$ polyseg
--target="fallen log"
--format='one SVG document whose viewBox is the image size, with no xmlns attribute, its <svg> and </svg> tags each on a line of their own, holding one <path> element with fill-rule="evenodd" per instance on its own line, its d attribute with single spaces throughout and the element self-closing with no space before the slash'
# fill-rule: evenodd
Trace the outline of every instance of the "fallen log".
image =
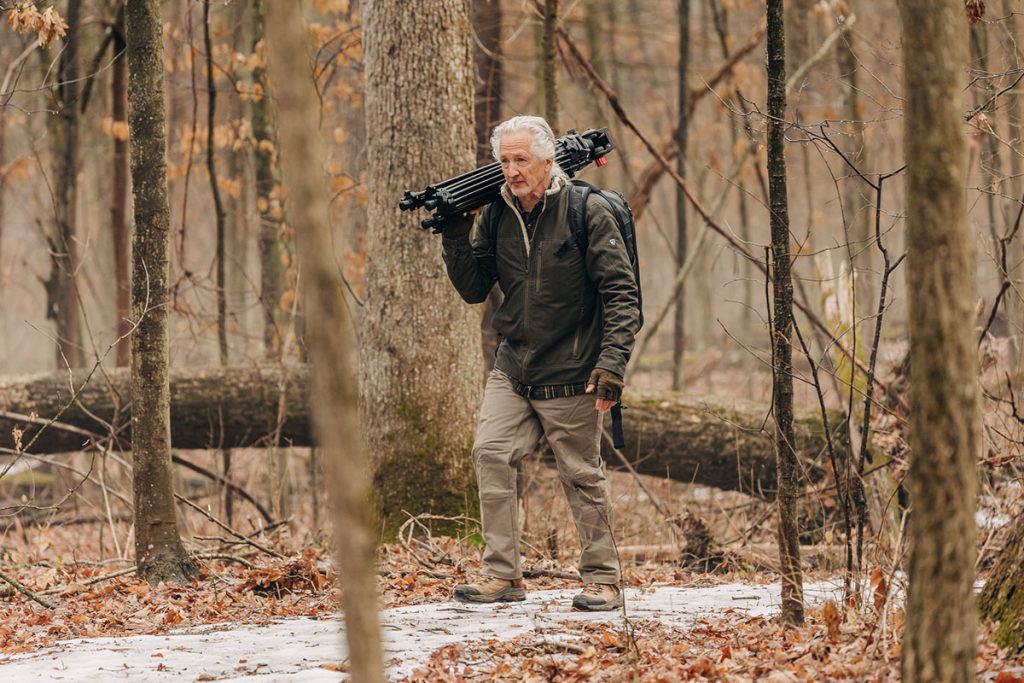
<svg viewBox="0 0 1024 683">
<path fill-rule="evenodd" d="M 667 391 L 627 390 L 624 423 L 627 447 L 623 452 L 639 473 L 766 496 L 772 495 L 775 487 L 775 462 L 771 436 L 773 427 L 764 404 L 742 400 L 689 396 Z M 273 444 L 311 446 L 309 423 L 308 369 L 301 365 L 215 367 L 171 372 L 171 438 L 174 449 L 267 447 Z M 0 377 L 0 448 L 38 453 L 55 453 L 85 450 L 102 444 L 116 450 L 130 450 L 129 374 L 125 368 L 96 374 L 83 386 L 85 375 L 75 374 L 72 387 L 68 372 Z M 795 416 L 797 446 L 809 481 L 823 478 L 827 456 L 819 412 L 810 409 Z M 613 452 L 604 454 L 609 467 L 616 469 L 621 465 Z M 840 457 L 846 457 L 846 439 L 836 439 Z M 842 424 L 840 417 L 830 416 L 830 425 Z"/>
</svg>

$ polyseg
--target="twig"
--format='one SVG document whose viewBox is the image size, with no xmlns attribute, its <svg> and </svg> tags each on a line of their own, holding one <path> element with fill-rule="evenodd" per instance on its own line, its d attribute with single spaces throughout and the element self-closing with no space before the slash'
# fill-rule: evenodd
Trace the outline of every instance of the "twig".
<svg viewBox="0 0 1024 683">
<path fill-rule="evenodd" d="M 175 498 L 180 501 L 199 512 L 210 520 L 233 536 L 244 542 L 265 553 L 279 559 L 286 559 L 283 555 L 254 541 L 233 529 L 215 517 L 210 513 L 186 498 L 176 493 Z"/>
<path fill-rule="evenodd" d="M 54 609 L 54 605 L 29 589 L 15 579 L 0 571 L 0 579 L 6 582 L 19 592 L 41 605 L 49 609 Z"/>
<path fill-rule="evenodd" d="M 197 554 L 194 556 L 200 559 L 218 559 L 224 561 L 229 561 L 238 563 L 242 565 L 247 569 L 256 569 L 255 565 L 240 557 L 221 553 L 211 552 Z"/>
</svg>

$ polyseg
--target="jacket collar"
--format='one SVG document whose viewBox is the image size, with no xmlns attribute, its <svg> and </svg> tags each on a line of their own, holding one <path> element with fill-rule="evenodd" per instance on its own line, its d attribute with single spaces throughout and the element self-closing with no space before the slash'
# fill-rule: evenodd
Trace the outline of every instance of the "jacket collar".
<svg viewBox="0 0 1024 683">
<path fill-rule="evenodd" d="M 545 192 L 544 200 L 545 204 L 549 198 L 557 194 L 567 186 L 568 182 L 567 176 L 557 175 L 552 177 L 549 187 Z M 514 197 L 508 187 L 507 183 L 503 183 L 500 189 L 500 194 L 507 204 L 514 209 L 517 209 L 517 204 Z"/>
</svg>

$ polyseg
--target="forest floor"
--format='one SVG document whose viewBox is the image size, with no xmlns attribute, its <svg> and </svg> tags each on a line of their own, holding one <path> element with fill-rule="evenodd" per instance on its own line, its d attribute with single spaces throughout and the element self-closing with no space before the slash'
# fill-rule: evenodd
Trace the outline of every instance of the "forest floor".
<svg viewBox="0 0 1024 683">
<path fill-rule="evenodd" d="M 389 680 L 418 682 L 501 681 L 899 681 L 900 632 L 903 618 L 898 578 L 877 572 L 863 581 L 862 603 L 853 607 L 842 600 L 842 580 L 820 570 L 805 575 L 806 625 L 790 630 L 778 625 L 779 583 L 774 575 L 723 564 L 713 573 L 693 573 L 667 562 L 646 562 L 625 567 L 627 605 L 622 612 L 590 614 L 573 611 L 569 604 L 579 584 L 571 569 L 546 561 L 530 562 L 527 601 L 509 605 L 464 605 L 451 601 L 451 586 L 476 575 L 479 549 L 466 542 L 440 537 L 383 547 L 379 565 L 383 629 Z M 252 676 L 285 681 L 345 681 L 346 662 L 338 600 L 326 552 L 310 546 L 295 556 L 246 566 L 236 561 L 205 560 L 202 578 L 187 585 L 148 585 L 133 576 L 78 563 L 22 565 L 17 578 L 53 604 L 49 609 L 16 593 L 0 603 L 0 677 L 9 681 L 181 680 L 186 681 L 240 680 Z M 1024 661 L 1006 660 L 992 644 L 987 626 L 979 637 L 978 680 L 1012 683 L 1024 682 Z"/>
</svg>

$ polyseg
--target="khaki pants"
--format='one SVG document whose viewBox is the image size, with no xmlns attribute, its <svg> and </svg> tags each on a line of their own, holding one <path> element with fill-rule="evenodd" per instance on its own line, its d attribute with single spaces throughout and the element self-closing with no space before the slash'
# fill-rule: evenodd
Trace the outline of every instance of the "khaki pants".
<svg viewBox="0 0 1024 683">
<path fill-rule="evenodd" d="M 578 530 L 581 546 L 578 571 L 586 583 L 617 583 L 620 576 L 611 530 L 611 511 L 600 453 L 601 415 L 597 412 L 593 394 L 533 401 L 516 393 L 506 375 L 495 369 L 488 378 L 473 450 L 473 459 L 477 474 L 485 548 L 483 560 L 486 574 L 505 579 L 516 579 L 522 576 L 520 564 L 518 507 L 516 491 L 516 465 L 535 450 L 543 434 L 554 452 L 560 478 Z"/>
</svg>

